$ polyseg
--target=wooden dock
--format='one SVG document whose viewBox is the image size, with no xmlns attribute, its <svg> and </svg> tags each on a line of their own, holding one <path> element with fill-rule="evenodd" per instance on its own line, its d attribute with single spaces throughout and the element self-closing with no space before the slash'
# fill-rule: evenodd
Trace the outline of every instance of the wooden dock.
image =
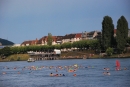
<svg viewBox="0 0 130 87">
<path fill-rule="evenodd" d="M 39 60 L 58 60 L 60 58 L 60 54 L 56 54 L 55 52 L 48 53 L 50 52 L 28 52 L 28 54 L 29 54 L 32 59 L 33 57 L 36 61 Z"/>
</svg>

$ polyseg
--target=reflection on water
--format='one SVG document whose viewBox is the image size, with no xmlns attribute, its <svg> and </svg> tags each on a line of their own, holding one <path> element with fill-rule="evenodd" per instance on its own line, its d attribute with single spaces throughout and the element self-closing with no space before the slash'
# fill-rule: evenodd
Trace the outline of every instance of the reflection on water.
<svg viewBox="0 0 130 87">
<path fill-rule="evenodd" d="M 88 59 L 84 60 L 83 59 L 63 60 L 56 60 L 38 61 L 29 63 L 25 61 L 17 62 L 0 62 L 0 87 L 130 87 L 130 62 L 129 64 L 130 58 L 125 58 L 127 59 L 119 59 L 121 66 L 122 70 L 118 71 L 115 70 L 115 62 L 117 59 Z M 71 67 L 71 69 L 75 69 L 77 71 L 73 72 L 68 72 L 67 67 L 72 65 L 76 64 L 78 65 L 78 69 L 74 67 Z M 65 74 L 65 76 L 56 76 L 50 77 L 50 73 L 57 74 Z M 103 75 L 103 72 L 110 72 L 110 75 Z M 110 68 L 111 69 L 107 71 L 103 69 L 107 67 L 108 68 Z M 124 70 L 124 68 L 129 68 L 126 70 Z M 75 74 L 78 76 L 73 76 L 73 74 Z M 3 73 L 4 71 L 5 73 L 5 74 Z"/>
</svg>

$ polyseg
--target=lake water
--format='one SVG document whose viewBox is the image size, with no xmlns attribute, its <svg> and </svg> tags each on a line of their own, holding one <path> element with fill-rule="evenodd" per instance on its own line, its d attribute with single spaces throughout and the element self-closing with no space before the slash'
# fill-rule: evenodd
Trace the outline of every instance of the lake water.
<svg viewBox="0 0 130 87">
<path fill-rule="evenodd" d="M 63 60 L 51 60 L 41 61 L 31 62 L 29 63 L 25 61 L 13 62 L 0 62 L 0 87 L 130 87 L 130 58 L 121 59 L 117 59 L 115 58 L 113 59 L 81 59 Z M 69 72 L 65 69 L 62 70 L 58 69 L 56 70 L 58 71 L 57 73 L 55 68 L 51 69 L 50 69 L 46 66 L 55 66 L 53 67 L 60 66 L 64 67 L 67 66 L 73 65 L 76 64 L 80 67 L 75 71 L 77 72 Z M 121 69 L 123 70 L 117 71 L 115 69 L 115 61 L 118 60 L 119 60 L 121 65 Z M 110 69 L 108 72 L 110 72 L 111 75 L 103 75 L 103 72 L 107 72 L 108 71 L 102 70 L 107 67 L 111 68 Z M 65 74 L 65 76 L 61 76 L 55 77 L 57 76 L 50 77 L 50 73 L 57 74 Z M 36 66 L 36 70 L 28 69 L 28 68 L 32 66 Z M 129 69 L 128 70 L 124 70 L 125 67 Z M 78 75 L 74 77 L 73 74 L 77 74 Z M 3 72 L 6 72 L 6 74 L 3 74 Z M 17 73 L 20 72 L 20 74 Z"/>
</svg>

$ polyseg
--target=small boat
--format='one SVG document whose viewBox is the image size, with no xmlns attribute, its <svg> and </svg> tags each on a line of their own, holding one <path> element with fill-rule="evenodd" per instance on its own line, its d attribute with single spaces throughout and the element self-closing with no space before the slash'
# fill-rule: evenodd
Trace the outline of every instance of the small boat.
<svg viewBox="0 0 130 87">
<path fill-rule="evenodd" d="M 35 62 L 34 58 L 30 58 L 26 61 L 29 62 Z"/>
</svg>

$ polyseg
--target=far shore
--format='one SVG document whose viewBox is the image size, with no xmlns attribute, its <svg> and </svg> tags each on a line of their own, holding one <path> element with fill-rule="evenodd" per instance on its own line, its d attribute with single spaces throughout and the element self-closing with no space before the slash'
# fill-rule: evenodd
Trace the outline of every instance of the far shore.
<svg viewBox="0 0 130 87">
<path fill-rule="evenodd" d="M 57 60 L 66 60 L 79 59 L 85 59 L 83 60 L 88 59 L 123 59 L 130 58 L 130 56 L 126 57 L 103 57 L 91 58 L 61 58 Z M 19 62 L 17 60 L 13 60 L 15 61 L 11 60 L 13 61 L 2 59 L 4 60 L 0 60 L 0 62 Z M 28 61 L 26 60 L 18 60 L 21 61 Z M 38 60 L 41 61 L 47 61 L 45 60 Z"/>
<path fill-rule="evenodd" d="M 58 60 L 62 60 L 77 59 L 109 59 L 120 58 L 118 59 L 122 58 L 120 59 L 129 58 L 130 58 L 130 53 L 118 54 L 114 54 L 110 56 L 105 55 L 97 53 L 99 54 L 97 54 L 93 51 L 70 51 L 68 52 L 62 52 L 59 58 L 56 59 Z M 11 55 L 7 57 L 4 59 L 0 58 L 0 62 L 5 62 L 20 61 L 27 61 L 28 59 L 29 57 L 30 59 L 30 55 L 28 54 L 15 54 Z M 43 61 L 45 60 L 40 60 Z M 39 59 L 38 61 L 40 61 Z"/>
</svg>

